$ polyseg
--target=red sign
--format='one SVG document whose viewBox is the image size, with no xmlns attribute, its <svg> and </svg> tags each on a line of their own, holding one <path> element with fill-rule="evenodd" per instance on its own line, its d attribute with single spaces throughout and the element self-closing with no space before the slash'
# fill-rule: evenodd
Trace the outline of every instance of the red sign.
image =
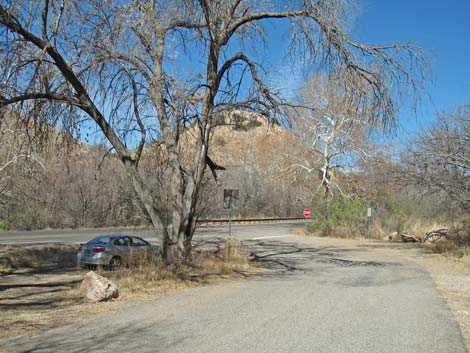
<svg viewBox="0 0 470 353">
<path fill-rule="evenodd" d="M 309 217 L 311 216 L 311 210 L 309 208 L 305 208 L 307 209 L 304 209 L 303 213 L 304 217 L 308 218 Z"/>
</svg>

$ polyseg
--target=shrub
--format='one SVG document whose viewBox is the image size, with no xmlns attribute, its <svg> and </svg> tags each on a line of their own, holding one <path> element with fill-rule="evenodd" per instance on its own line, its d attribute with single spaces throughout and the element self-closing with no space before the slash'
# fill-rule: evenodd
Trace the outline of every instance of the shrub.
<svg viewBox="0 0 470 353">
<path fill-rule="evenodd" d="M 456 227 L 452 227 L 452 236 L 444 240 L 437 241 L 431 245 L 432 250 L 437 253 L 443 253 L 443 254 L 459 258 L 464 257 L 470 257 L 470 228 L 467 222 L 464 222 L 463 224 Z"/>
<path fill-rule="evenodd" d="M 321 230 L 322 228 L 323 222 L 318 220 L 316 220 L 307 225 L 307 232 L 310 233 L 315 233 Z"/>
<path fill-rule="evenodd" d="M 334 223 L 330 220 L 326 219 L 322 219 L 322 220 L 313 221 L 313 222 L 307 225 L 307 233 L 314 234 L 318 234 L 321 236 L 329 236 L 334 234 L 335 227 Z"/>
<path fill-rule="evenodd" d="M 358 232 L 362 232 L 365 224 L 367 207 L 359 198 L 355 197 L 350 199 L 336 200 L 328 207 L 324 204 L 321 204 L 318 208 L 318 216 L 319 218 L 307 226 L 307 233 L 318 234 L 324 236 L 332 235 L 343 236 L 351 236 Z"/>
<path fill-rule="evenodd" d="M 345 200 L 338 200 L 332 203 L 326 212 L 328 219 L 332 219 L 334 223 L 338 225 L 346 223 L 355 222 L 359 220 L 362 222 L 366 214 L 367 207 L 364 204 L 359 198 L 355 197 L 354 198 Z"/>
<path fill-rule="evenodd" d="M 0 220 L 0 231 L 7 231 L 9 230 L 9 226 L 8 222 L 4 220 Z"/>
</svg>

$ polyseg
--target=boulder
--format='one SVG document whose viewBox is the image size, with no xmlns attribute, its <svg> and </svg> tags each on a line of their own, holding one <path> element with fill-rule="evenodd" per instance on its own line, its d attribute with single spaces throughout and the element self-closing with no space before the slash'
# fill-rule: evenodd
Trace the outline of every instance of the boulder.
<svg viewBox="0 0 470 353">
<path fill-rule="evenodd" d="M 119 290 L 115 284 L 107 278 L 99 275 L 92 271 L 90 271 L 85 275 L 83 280 L 81 286 L 84 289 L 86 298 L 93 302 L 107 301 L 111 299 L 118 298 L 119 294 Z"/>
<path fill-rule="evenodd" d="M 394 232 L 384 237 L 383 240 L 395 241 L 398 240 L 398 233 L 396 232 Z"/>
</svg>

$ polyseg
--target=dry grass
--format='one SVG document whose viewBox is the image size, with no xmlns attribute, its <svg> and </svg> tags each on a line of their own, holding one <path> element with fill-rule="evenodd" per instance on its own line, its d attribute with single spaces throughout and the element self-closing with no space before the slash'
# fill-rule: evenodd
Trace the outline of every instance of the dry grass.
<svg viewBox="0 0 470 353">
<path fill-rule="evenodd" d="M 40 268 L 46 266 L 55 266 L 61 268 L 75 266 L 76 262 L 76 258 L 77 246 L 73 245 L 51 245 L 47 246 L 30 246 L 26 247 L 12 246 L 0 246 L 0 273 L 11 273 L 17 270 L 25 268 Z"/>
<path fill-rule="evenodd" d="M 135 299 L 143 298 L 143 299 L 171 292 L 183 288 L 206 283 L 216 280 L 228 278 L 241 277 L 247 277 L 257 269 L 250 263 L 247 255 L 241 244 L 227 243 L 215 250 L 196 250 L 193 255 L 191 262 L 186 262 L 169 267 L 165 265 L 162 259 L 158 258 L 146 261 L 142 261 L 136 266 L 127 268 L 123 268 L 117 271 L 101 271 L 101 274 L 113 280 L 118 286 L 123 296 Z"/>
<path fill-rule="evenodd" d="M 462 261 L 465 261 L 470 258 L 470 225 L 467 224 L 460 228 L 454 227 L 451 235 L 447 239 L 442 238 L 428 245 L 433 252 L 437 253 L 442 254 L 447 257 L 462 258 Z"/>
<path fill-rule="evenodd" d="M 427 220 L 420 218 L 413 217 L 403 218 L 396 218 L 392 217 L 388 219 L 375 219 L 371 226 L 371 234 L 373 238 L 380 239 L 394 232 L 401 233 L 407 233 L 422 237 L 426 232 L 437 229 L 450 227 L 453 224 L 446 224 L 432 220 Z"/>
<path fill-rule="evenodd" d="M 306 236 L 307 234 L 306 229 L 304 228 L 296 228 L 292 230 L 291 234 L 297 236 Z"/>
<path fill-rule="evenodd" d="M 454 224 L 445 224 L 441 222 L 428 221 L 421 219 L 413 218 L 409 218 L 397 223 L 392 226 L 385 224 L 385 225 L 378 221 L 372 223 L 370 229 L 370 234 L 372 239 L 376 239 L 380 240 L 394 232 L 401 233 L 406 233 L 415 235 L 421 238 L 423 238 L 426 232 L 433 230 L 452 227 Z"/>
<path fill-rule="evenodd" d="M 455 258 L 463 258 L 464 261 L 465 258 L 470 259 L 470 245 L 460 245 L 451 240 L 442 240 L 429 245 L 427 246 L 435 253 L 442 254 L 443 256 Z"/>
<path fill-rule="evenodd" d="M 464 222 L 458 223 L 446 223 L 430 221 L 414 218 L 410 218 L 405 220 L 401 220 L 398 226 L 392 227 L 378 220 L 372 223 L 369 228 L 364 224 L 337 225 L 330 228 L 327 234 L 321 228 L 313 230 L 308 227 L 304 230 L 297 229 L 293 231 L 293 235 L 327 236 L 332 238 L 353 239 L 373 239 L 380 240 L 394 232 L 411 234 L 423 239 L 426 233 L 438 229 L 454 229 L 457 236 L 452 239 L 446 240 L 443 239 L 430 245 L 433 252 L 455 257 L 459 258 L 470 255 L 470 225 Z"/>
<path fill-rule="evenodd" d="M 62 260 L 62 256 L 48 257 L 64 247 L 41 247 L 44 253 L 40 255 L 40 249 L 13 249 L 15 256 L 26 255 L 28 260 L 13 258 L 8 261 L 10 274 L 0 278 L 0 342 L 24 335 L 33 335 L 43 330 L 75 322 L 116 311 L 137 301 L 153 299 L 190 287 L 226 278 L 245 277 L 256 271 L 241 244 L 226 243 L 218 245 L 217 249 L 207 249 L 195 250 L 192 262 L 170 267 L 165 265 L 161 259 L 141 262 L 136 266 L 115 271 L 100 271 L 100 273 L 114 281 L 120 289 L 120 298 L 109 302 L 91 303 L 85 300 L 80 284 L 86 270 L 60 271 L 58 267 L 52 274 L 48 271 L 40 271 L 41 264 L 48 265 L 52 262 L 45 259 L 53 259 L 56 264 L 70 263 Z M 18 269 L 23 265 L 34 265 L 34 270 L 25 269 L 11 273 L 13 266 Z M 6 258 L 7 249 L 2 248 L 2 256 Z"/>
</svg>

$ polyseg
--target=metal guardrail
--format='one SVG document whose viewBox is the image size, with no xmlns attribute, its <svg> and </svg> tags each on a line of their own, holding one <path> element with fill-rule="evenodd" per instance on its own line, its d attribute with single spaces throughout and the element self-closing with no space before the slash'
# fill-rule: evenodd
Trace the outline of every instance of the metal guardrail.
<svg viewBox="0 0 470 353">
<path fill-rule="evenodd" d="M 260 223 L 283 222 L 296 221 L 304 221 L 308 222 L 310 218 L 300 217 L 279 217 L 277 218 L 238 218 L 231 219 L 232 223 L 244 224 L 248 224 L 253 223 L 253 224 Z M 198 220 L 196 223 L 199 225 L 222 224 L 229 223 L 229 219 L 204 219 L 202 220 Z"/>
</svg>

